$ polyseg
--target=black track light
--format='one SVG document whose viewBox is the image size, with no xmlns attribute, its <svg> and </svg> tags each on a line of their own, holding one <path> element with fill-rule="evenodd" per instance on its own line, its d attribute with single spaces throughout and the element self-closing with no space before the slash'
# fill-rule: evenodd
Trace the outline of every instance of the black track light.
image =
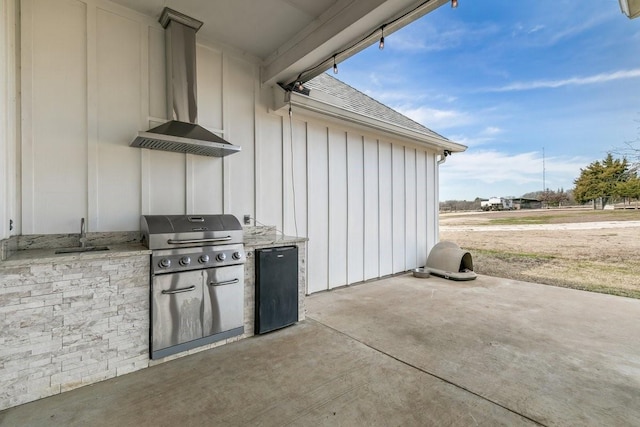
<svg viewBox="0 0 640 427">
<path fill-rule="evenodd" d="M 384 27 L 385 26 L 381 27 L 381 36 L 379 44 L 379 49 L 382 50 L 384 49 Z"/>
<path fill-rule="evenodd" d="M 451 7 L 453 8 L 457 8 L 458 6 L 458 0 L 451 0 Z"/>
<path fill-rule="evenodd" d="M 334 74 L 338 74 L 338 67 L 336 61 L 336 57 L 334 54 L 333 59 L 333 72 Z"/>
</svg>

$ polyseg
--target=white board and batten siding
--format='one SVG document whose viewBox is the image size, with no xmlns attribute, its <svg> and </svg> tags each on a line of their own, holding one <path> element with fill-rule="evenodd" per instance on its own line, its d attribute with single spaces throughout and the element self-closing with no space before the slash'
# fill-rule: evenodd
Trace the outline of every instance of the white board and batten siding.
<svg viewBox="0 0 640 427">
<path fill-rule="evenodd" d="M 433 185 L 436 162 L 435 153 L 412 145 L 406 145 L 354 129 L 345 124 L 323 122 L 294 111 L 292 121 L 285 115 L 280 122 L 275 114 L 264 113 L 260 120 L 262 138 L 258 141 L 259 153 L 257 160 L 262 170 L 258 179 L 263 194 L 259 195 L 258 212 L 269 216 L 267 220 L 288 234 L 295 234 L 293 200 L 300 236 L 302 227 L 307 230 L 308 294 L 399 273 L 425 264 L 428 249 L 427 242 L 437 242 L 437 236 L 430 236 L 435 230 L 436 213 L 428 217 L 427 212 L 434 207 Z M 291 149 L 296 160 L 291 172 Z M 296 176 L 294 196 L 291 175 Z M 276 136 L 279 132 L 283 135 L 282 143 Z M 281 176 L 272 169 L 282 168 Z M 290 122 L 293 126 L 293 139 L 291 134 Z M 270 205 L 279 201 L 281 206 Z"/>
<path fill-rule="evenodd" d="M 424 264 L 428 250 L 437 240 L 437 169 L 435 152 L 376 132 L 354 127 L 337 119 L 320 119 L 295 110 L 293 116 L 269 110 L 271 91 L 259 85 L 259 61 L 209 41 L 198 40 L 197 51 L 199 123 L 242 148 L 242 152 L 221 159 L 128 147 L 137 133 L 166 120 L 163 28 L 153 19 L 103 0 L 21 0 L 22 138 L 15 146 L 3 147 L 0 162 L 7 163 L 7 153 L 20 152 L 20 181 L 0 194 L 10 207 L 0 215 L 0 219 L 18 212 L 18 234 L 78 233 L 80 218 L 88 218 L 89 231 L 137 231 L 141 214 L 230 213 L 240 218 L 246 214 L 289 235 L 309 237 L 307 258 L 308 294 L 402 272 Z M 3 106 L 9 105 L 6 85 L 3 89 Z M 12 198 L 9 192 L 21 191 Z"/>
<path fill-rule="evenodd" d="M 197 51 L 199 124 L 242 146 L 242 154 L 222 159 L 128 147 L 139 131 L 144 131 L 166 119 L 164 31 L 156 21 L 109 2 L 97 0 L 22 0 L 22 53 L 23 111 L 21 219 L 19 223 L 21 234 L 60 233 L 77 233 L 81 216 L 88 219 L 89 231 L 117 231 L 138 230 L 140 214 L 231 213 L 239 215 L 255 213 L 254 145 L 255 89 L 258 78 L 258 65 L 253 61 L 229 54 L 213 45 L 198 42 Z"/>
<path fill-rule="evenodd" d="M 7 238 L 16 233 L 15 229 L 10 231 L 10 220 L 15 220 L 19 212 L 19 207 L 16 202 L 17 192 L 16 169 L 18 165 L 17 158 L 19 148 L 17 142 L 19 135 L 17 124 L 19 120 L 18 101 L 18 64 L 16 60 L 16 53 L 19 48 L 16 30 L 18 22 L 18 8 L 15 0 L 0 0 L 0 239 Z"/>
</svg>

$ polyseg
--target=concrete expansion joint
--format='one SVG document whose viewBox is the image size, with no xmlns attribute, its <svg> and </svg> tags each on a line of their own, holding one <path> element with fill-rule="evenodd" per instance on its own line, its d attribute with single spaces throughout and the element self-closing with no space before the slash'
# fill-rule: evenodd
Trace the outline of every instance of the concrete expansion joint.
<svg viewBox="0 0 640 427">
<path fill-rule="evenodd" d="M 355 341 L 376 352 L 392 359 L 406 366 L 421 372 L 450 385 L 473 395 L 477 397 L 525 419 L 539 426 L 548 427 L 547 425 L 530 417 L 491 399 L 454 382 L 399 358 L 391 354 L 373 346 L 357 338 L 307 315 L 306 320 L 327 328 L 345 337 Z"/>
</svg>

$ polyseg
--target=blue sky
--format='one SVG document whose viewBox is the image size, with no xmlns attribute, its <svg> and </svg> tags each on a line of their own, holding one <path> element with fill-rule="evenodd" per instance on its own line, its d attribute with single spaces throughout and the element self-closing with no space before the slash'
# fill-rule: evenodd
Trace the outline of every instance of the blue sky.
<svg viewBox="0 0 640 427">
<path fill-rule="evenodd" d="M 376 45 L 339 64 L 339 79 L 452 140 L 468 146 L 466 153 L 455 154 L 441 167 L 440 200 L 496 196 L 516 196 L 543 189 L 543 146 L 545 153 L 546 187 L 570 189 L 581 168 L 640 136 L 640 18 L 631 21 L 621 13 L 617 0 L 522 0 L 515 2 L 500 0 L 460 0 L 457 10 L 445 5 L 402 29 L 385 37 L 385 48 L 381 52 Z"/>
</svg>

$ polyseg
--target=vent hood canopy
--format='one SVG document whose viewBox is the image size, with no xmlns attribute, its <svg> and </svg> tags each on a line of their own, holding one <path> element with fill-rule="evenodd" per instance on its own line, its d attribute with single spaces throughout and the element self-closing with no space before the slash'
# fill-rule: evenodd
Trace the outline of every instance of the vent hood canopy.
<svg viewBox="0 0 640 427">
<path fill-rule="evenodd" d="M 159 20 L 165 29 L 165 36 L 167 68 L 167 104 L 168 116 L 173 120 L 144 132 L 139 132 L 137 137 L 129 144 L 133 147 L 137 147 L 217 157 L 221 157 L 238 152 L 242 149 L 232 144 L 197 124 L 196 46 L 195 41 L 195 33 L 201 27 L 202 22 L 165 7 Z"/>
</svg>

